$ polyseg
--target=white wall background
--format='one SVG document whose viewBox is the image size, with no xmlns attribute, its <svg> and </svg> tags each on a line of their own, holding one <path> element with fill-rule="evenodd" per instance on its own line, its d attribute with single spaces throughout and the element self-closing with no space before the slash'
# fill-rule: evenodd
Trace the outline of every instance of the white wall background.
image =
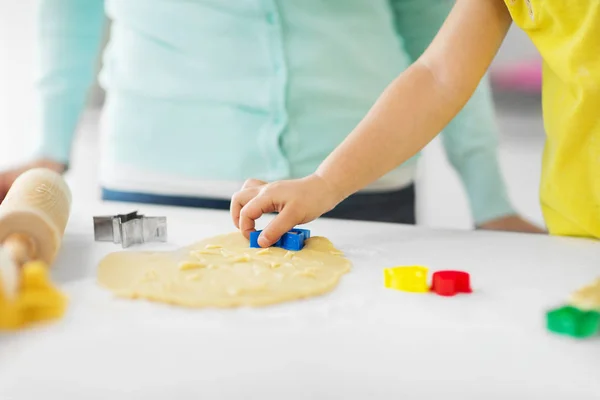
<svg viewBox="0 0 600 400">
<path fill-rule="evenodd" d="M 27 155 L 28 144 L 36 136 L 35 97 L 32 83 L 35 72 L 35 0 L 0 0 L 0 168 L 22 161 Z M 543 131 L 538 107 L 529 104 L 525 107 L 498 107 L 499 121 L 504 133 L 500 151 L 503 170 L 508 180 L 511 197 L 520 211 L 528 217 L 541 224 L 542 220 L 537 198 Z M 419 193 L 419 224 L 436 227 L 469 228 L 471 221 L 466 200 L 459 181 L 444 157 L 440 144 L 437 140 L 427 148 L 420 166 Z M 84 120 L 74 151 L 74 160 L 70 178 L 74 193 L 80 193 L 75 197 L 82 201 L 94 199 L 97 193 L 96 188 L 95 174 L 96 113 L 89 113 Z M 500 63 L 535 56 L 535 50 L 523 33 L 513 28 L 496 62 Z"/>
<path fill-rule="evenodd" d="M 33 88 L 34 68 L 34 30 L 35 0 L 23 0 L 15 1 L 1 0 L 0 5 L 0 166 L 19 161 L 26 153 L 26 143 L 32 139 L 35 131 L 35 100 Z"/>
</svg>

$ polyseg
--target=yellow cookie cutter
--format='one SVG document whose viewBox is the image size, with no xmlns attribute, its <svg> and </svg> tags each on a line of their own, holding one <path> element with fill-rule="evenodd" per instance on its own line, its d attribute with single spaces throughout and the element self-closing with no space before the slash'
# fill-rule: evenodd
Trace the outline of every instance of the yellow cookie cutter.
<svg viewBox="0 0 600 400">
<path fill-rule="evenodd" d="M 47 265 L 43 262 L 39 261 L 34 261 L 25 264 L 22 268 L 20 287 L 16 298 L 11 300 L 7 299 L 2 291 L 0 286 L 0 330 L 14 330 L 26 327 L 34 323 L 57 319 L 63 316 L 67 306 L 67 298 L 57 289 L 50 282 Z"/>
<path fill-rule="evenodd" d="M 421 266 L 396 266 L 398 267 L 384 268 L 384 284 L 386 288 L 389 288 L 403 291 L 420 293 L 429 292 L 429 287 L 427 284 L 428 268 Z"/>
</svg>

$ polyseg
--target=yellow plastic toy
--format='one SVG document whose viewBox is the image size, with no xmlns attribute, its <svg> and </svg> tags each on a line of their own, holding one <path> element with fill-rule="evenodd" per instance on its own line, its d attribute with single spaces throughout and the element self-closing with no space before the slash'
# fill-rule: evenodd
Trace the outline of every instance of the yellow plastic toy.
<svg viewBox="0 0 600 400">
<path fill-rule="evenodd" d="M 397 266 L 399 267 L 385 268 L 384 271 L 384 284 L 386 288 L 389 288 L 403 291 L 420 293 L 429 292 L 429 288 L 427 284 L 428 268 L 421 266 Z"/>
<path fill-rule="evenodd" d="M 10 300 L 6 299 L 0 287 L 0 330 L 14 330 L 26 327 L 32 324 L 39 322 L 57 319 L 63 316 L 67 306 L 67 298 L 57 289 L 52 284 L 49 279 L 47 266 L 44 262 L 38 261 L 34 261 L 25 264 L 22 268 L 21 286 L 17 296 L 14 300 Z"/>
</svg>

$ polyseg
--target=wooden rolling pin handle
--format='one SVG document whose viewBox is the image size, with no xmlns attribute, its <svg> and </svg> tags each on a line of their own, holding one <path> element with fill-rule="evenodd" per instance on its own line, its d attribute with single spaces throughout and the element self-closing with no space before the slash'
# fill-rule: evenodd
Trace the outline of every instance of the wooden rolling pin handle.
<svg viewBox="0 0 600 400">
<path fill-rule="evenodd" d="M 7 252 L 12 256 L 13 260 L 17 265 L 21 266 L 27 262 L 36 259 L 37 247 L 35 241 L 30 237 L 26 235 L 17 233 L 9 235 L 5 240 L 2 245 Z"/>
<path fill-rule="evenodd" d="M 14 182 L 0 205 L 0 245 L 4 246 L 17 264 L 22 264 L 29 261 L 42 261 L 50 266 L 54 261 L 61 243 L 65 228 L 69 217 L 71 202 L 71 193 L 62 176 L 49 169 L 38 168 L 29 170 L 20 175 Z"/>
</svg>

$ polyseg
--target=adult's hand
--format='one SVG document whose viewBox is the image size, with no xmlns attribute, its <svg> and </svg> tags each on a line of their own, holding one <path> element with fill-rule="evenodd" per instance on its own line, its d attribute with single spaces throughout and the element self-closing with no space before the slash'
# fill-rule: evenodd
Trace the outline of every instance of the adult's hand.
<svg viewBox="0 0 600 400">
<path fill-rule="evenodd" d="M 533 233 L 542 234 L 547 232 L 541 228 L 529 222 L 523 218 L 517 215 L 513 215 L 502 217 L 482 224 L 477 228 L 484 230 L 491 230 L 515 232 L 528 233 Z"/>
<path fill-rule="evenodd" d="M 0 202 L 2 202 L 11 186 L 18 176 L 30 169 L 37 168 L 46 168 L 54 171 L 58 173 L 63 173 L 67 167 L 64 164 L 47 159 L 38 159 L 18 167 L 0 172 Z"/>
</svg>

